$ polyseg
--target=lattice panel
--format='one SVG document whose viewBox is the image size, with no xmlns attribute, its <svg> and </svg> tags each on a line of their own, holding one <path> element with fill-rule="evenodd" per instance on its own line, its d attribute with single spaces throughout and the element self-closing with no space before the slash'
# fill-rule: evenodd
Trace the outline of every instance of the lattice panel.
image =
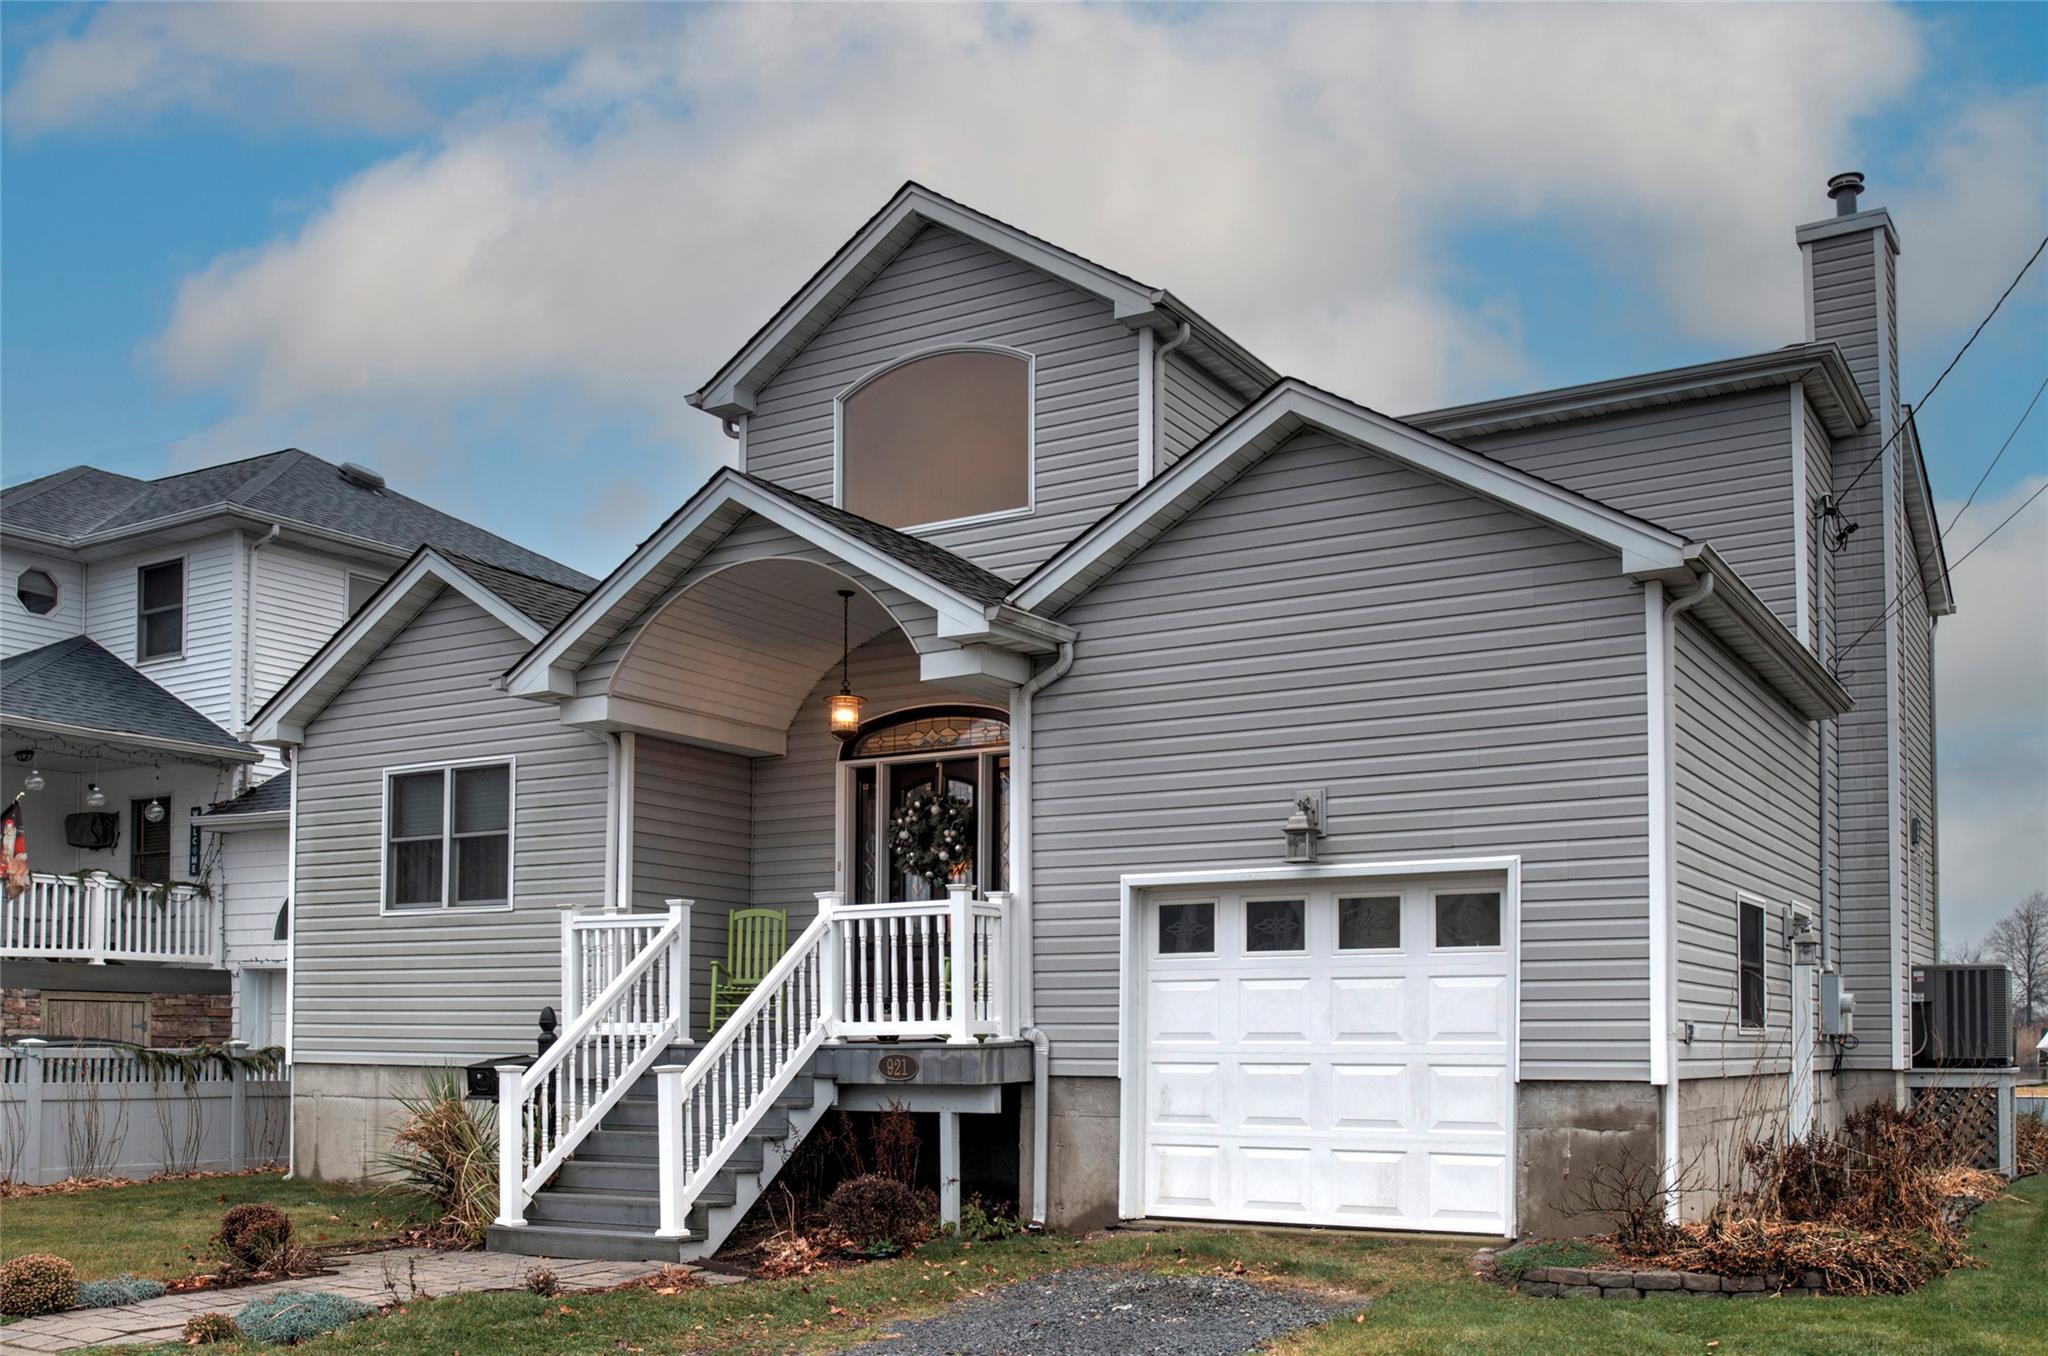
<svg viewBox="0 0 2048 1356">
<path fill-rule="evenodd" d="M 1914 1109 L 1917 1114 L 1930 1118 L 1946 1130 L 1950 1142 L 1969 1152 L 1971 1165 L 1994 1172 L 1998 1167 L 1998 1091 L 1991 1087 L 1922 1087 L 1914 1090 Z"/>
</svg>

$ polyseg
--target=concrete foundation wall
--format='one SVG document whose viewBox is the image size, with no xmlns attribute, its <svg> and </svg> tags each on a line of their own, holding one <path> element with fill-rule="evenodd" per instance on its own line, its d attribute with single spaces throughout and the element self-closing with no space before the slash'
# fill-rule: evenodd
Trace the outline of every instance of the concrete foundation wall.
<svg viewBox="0 0 2048 1356">
<path fill-rule="evenodd" d="M 417 1095 L 438 1070 L 420 1067 L 299 1063 L 293 1066 L 293 1119 L 292 1165 L 295 1175 L 327 1181 L 365 1181 L 384 1172 L 382 1158 L 404 1113 L 400 1099 Z"/>
<path fill-rule="evenodd" d="M 1609 1081 L 1523 1082 L 1518 1085 L 1516 1122 L 1517 1222 L 1521 1235 L 1567 1236 L 1598 1233 L 1608 1226 L 1602 1216 L 1587 1212 L 1588 1194 L 1602 1168 L 1612 1173 L 1650 1174 L 1653 1182 L 1661 1161 L 1659 1089 L 1647 1083 Z"/>
<path fill-rule="evenodd" d="M 1117 1190 L 1120 1081 L 1114 1078 L 1056 1076 L 1049 1079 L 1049 1163 L 1046 1225 L 1054 1230 L 1079 1231 L 1100 1227 L 1117 1219 Z M 1027 1212 L 1033 1197 L 1033 1089 L 1027 1084 L 1023 1089 L 1019 1123 L 1020 1152 L 1019 1199 Z"/>
<path fill-rule="evenodd" d="M 1703 1218 L 1720 1194 L 1743 1187 L 1741 1148 L 1747 1141 L 1784 1132 L 1788 1124 L 1789 1076 L 1781 1071 L 1750 1076 L 1682 1081 L 1679 1086 L 1679 1162 L 1683 1185 L 1682 1212 L 1687 1219 Z M 1824 1132 L 1837 1129 L 1848 1114 L 1873 1101 L 1901 1106 L 1902 1086 L 1897 1075 L 1881 1071 L 1846 1070 L 1839 1076 L 1828 1074 L 1824 1061 L 1815 1079 L 1816 1128 Z"/>
</svg>

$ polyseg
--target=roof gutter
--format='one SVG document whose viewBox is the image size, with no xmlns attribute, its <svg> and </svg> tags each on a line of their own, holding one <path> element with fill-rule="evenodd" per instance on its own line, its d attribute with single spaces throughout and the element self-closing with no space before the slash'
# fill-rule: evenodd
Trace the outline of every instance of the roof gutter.
<svg viewBox="0 0 2048 1356">
<path fill-rule="evenodd" d="M 263 756 L 260 751 L 239 744 L 231 748 L 101 728 L 84 727 L 21 716 L 0 711 L 0 720 L 14 730 L 52 735 L 60 738 L 92 740 L 124 744 L 153 752 L 172 754 L 188 761 L 199 761 L 218 764 L 259 762 Z"/>
</svg>

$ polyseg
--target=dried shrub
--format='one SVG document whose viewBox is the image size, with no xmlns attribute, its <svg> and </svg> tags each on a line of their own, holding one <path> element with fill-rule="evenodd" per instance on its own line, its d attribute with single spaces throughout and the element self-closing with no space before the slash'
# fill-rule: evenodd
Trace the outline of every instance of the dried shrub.
<svg viewBox="0 0 2048 1356">
<path fill-rule="evenodd" d="M 453 1070 L 434 1074 L 421 1096 L 401 1100 L 406 1116 L 384 1158 L 389 1175 L 433 1201 L 439 1216 L 429 1232 L 429 1241 L 467 1248 L 479 1247 L 497 1211 L 497 1136 L 494 1125 L 480 1118 L 466 1099 L 460 1076 Z"/>
<path fill-rule="evenodd" d="M 370 1314 L 373 1310 L 360 1302 L 330 1293 L 286 1291 L 259 1298 L 242 1309 L 234 1321 L 244 1336 L 252 1341 L 276 1345 L 291 1345 L 331 1331 Z"/>
<path fill-rule="evenodd" d="M 875 1173 L 915 1187 L 920 1159 L 921 1145 L 914 1115 L 899 1104 L 892 1104 L 890 1109 L 878 1115 L 873 1129 L 872 1140 Z"/>
<path fill-rule="evenodd" d="M 17 1317 L 28 1317 L 55 1312 L 71 1307 L 75 1300 L 77 1286 L 75 1269 L 67 1259 L 47 1254 L 26 1254 L 0 1265 L 0 1314 Z"/>
<path fill-rule="evenodd" d="M 1673 1243 L 1677 1233 L 1667 1218 L 1667 1196 L 1661 1165 L 1624 1148 L 1614 1161 L 1597 1165 L 1583 1180 L 1576 1193 L 1573 1212 L 1583 1215 L 1597 1215 L 1607 1220 L 1616 1248 L 1623 1253 L 1653 1255 Z"/>
<path fill-rule="evenodd" d="M 851 1245 L 864 1252 L 913 1244 L 929 1234 L 932 1213 L 928 1204 L 911 1186 L 893 1177 L 872 1173 L 850 1179 L 834 1190 L 823 1208 L 828 1225 Z"/>
<path fill-rule="evenodd" d="M 124 1275 L 118 1278 L 80 1283 L 77 1287 L 75 1303 L 79 1308 L 104 1308 L 130 1304 L 163 1296 L 168 1289 L 162 1282 L 128 1275 Z"/>
<path fill-rule="evenodd" d="M 2048 1117 L 2021 1114 L 2015 1118 L 2014 1136 L 2015 1140 L 2015 1173 L 2022 1176 L 2048 1171 Z"/>
<path fill-rule="evenodd" d="M 224 1258 L 236 1267 L 251 1271 L 281 1270 L 286 1260 L 293 1231 L 290 1218 L 276 1207 L 261 1203 L 246 1203 L 227 1210 L 214 1241 L 217 1249 Z"/>
<path fill-rule="evenodd" d="M 239 1340 L 242 1334 L 234 1320 L 224 1313 L 215 1311 L 197 1314 L 187 1320 L 183 1327 L 182 1334 L 184 1343 L 189 1346 L 212 1344 Z"/>
<path fill-rule="evenodd" d="M 522 1286 L 528 1293 L 542 1297 L 553 1297 L 559 1292 L 560 1284 L 556 1273 L 544 1266 L 535 1266 L 527 1271 L 522 1278 Z"/>
</svg>

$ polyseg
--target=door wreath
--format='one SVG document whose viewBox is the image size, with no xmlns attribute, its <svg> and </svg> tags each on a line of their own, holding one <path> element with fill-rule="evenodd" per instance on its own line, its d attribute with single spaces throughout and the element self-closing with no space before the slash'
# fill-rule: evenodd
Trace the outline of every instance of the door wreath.
<svg viewBox="0 0 2048 1356">
<path fill-rule="evenodd" d="M 912 791 L 891 821 L 892 860 L 896 870 L 906 875 L 922 877 L 941 887 L 949 880 L 964 880 L 973 866 L 972 806 L 961 798 L 928 788 Z"/>
</svg>

